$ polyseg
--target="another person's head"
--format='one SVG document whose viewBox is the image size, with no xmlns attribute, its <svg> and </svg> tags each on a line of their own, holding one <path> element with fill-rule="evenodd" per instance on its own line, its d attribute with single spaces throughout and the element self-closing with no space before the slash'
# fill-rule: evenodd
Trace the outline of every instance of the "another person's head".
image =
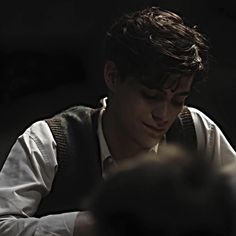
<svg viewBox="0 0 236 236">
<path fill-rule="evenodd" d="M 203 36 L 199 33 L 195 27 L 186 26 L 181 17 L 174 13 L 154 7 L 145 9 L 122 16 L 111 27 L 107 34 L 105 43 L 106 47 L 106 61 L 104 71 L 104 76 L 109 92 L 108 107 L 116 113 L 115 122 L 122 128 L 124 128 L 134 141 L 145 148 L 149 148 L 155 144 L 169 128 L 181 110 L 190 91 L 193 85 L 203 79 L 204 75 L 207 70 L 207 64 L 208 50 Z"/>
<path fill-rule="evenodd" d="M 158 236 L 227 236 L 232 235 L 233 225 L 233 219 L 235 210 L 235 199 L 234 194 L 230 186 L 227 175 L 212 166 L 199 157 L 194 156 L 177 150 L 171 150 L 161 154 L 159 161 L 139 159 L 141 160 L 130 161 L 116 172 L 109 178 L 104 183 L 96 193 L 91 208 L 97 222 L 97 228 L 100 236 L 129 236 L 133 235 Z"/>
</svg>

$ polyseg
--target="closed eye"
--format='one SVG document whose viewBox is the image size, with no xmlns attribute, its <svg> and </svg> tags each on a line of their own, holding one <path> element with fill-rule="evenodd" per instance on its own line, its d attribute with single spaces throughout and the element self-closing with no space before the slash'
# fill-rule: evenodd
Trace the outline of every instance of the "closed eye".
<svg viewBox="0 0 236 236">
<path fill-rule="evenodd" d="M 172 103 L 177 106 L 183 106 L 187 97 L 180 97 L 178 98 L 174 98 L 172 99 Z"/>
<path fill-rule="evenodd" d="M 155 100 L 163 100 L 165 96 L 164 93 L 158 90 L 154 89 L 143 88 L 141 91 L 142 96 L 145 98 Z"/>
<path fill-rule="evenodd" d="M 164 96 L 160 94 L 156 94 L 146 93 L 142 92 L 142 96 L 147 99 L 154 100 L 156 100 L 160 101 L 164 100 Z"/>
</svg>

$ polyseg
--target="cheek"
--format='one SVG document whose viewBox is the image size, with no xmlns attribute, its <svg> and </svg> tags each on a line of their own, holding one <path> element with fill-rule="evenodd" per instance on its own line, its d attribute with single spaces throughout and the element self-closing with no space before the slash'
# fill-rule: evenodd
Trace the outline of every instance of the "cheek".
<svg viewBox="0 0 236 236">
<path fill-rule="evenodd" d="M 169 116 L 170 124 L 170 125 L 175 121 L 178 115 L 182 110 L 182 106 L 181 108 L 177 108 L 173 107 L 172 108 L 170 112 L 170 118 Z"/>
<path fill-rule="evenodd" d="M 146 105 L 141 101 L 136 99 L 136 100 L 131 102 L 129 101 L 123 106 L 122 110 L 123 110 L 122 114 L 123 118 L 123 122 L 125 122 L 130 128 L 134 130 L 139 128 L 141 121 L 144 121 L 148 115 L 148 106 Z"/>
<path fill-rule="evenodd" d="M 134 93 L 129 93 L 125 98 L 122 103 L 123 103 L 123 109 L 124 109 L 126 113 L 130 114 L 130 116 L 139 116 L 144 113 L 147 109 L 148 106 L 147 105 L 143 98 L 137 93 L 133 92 Z"/>
<path fill-rule="evenodd" d="M 141 105 L 141 104 L 130 103 L 130 105 L 128 102 L 124 108 L 124 115 L 127 117 L 125 118 L 131 122 L 135 123 L 142 119 L 147 113 L 146 108 L 146 107 Z"/>
</svg>

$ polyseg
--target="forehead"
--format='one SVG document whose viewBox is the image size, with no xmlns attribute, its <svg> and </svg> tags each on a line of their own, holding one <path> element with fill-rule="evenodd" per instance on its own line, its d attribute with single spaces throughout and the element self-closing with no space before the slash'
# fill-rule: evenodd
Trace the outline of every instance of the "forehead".
<svg viewBox="0 0 236 236">
<path fill-rule="evenodd" d="M 183 91 L 190 91 L 191 89 L 192 84 L 194 75 L 190 75 L 186 76 L 172 76 L 167 78 L 162 82 L 156 82 L 154 79 L 150 80 L 147 77 L 145 80 L 145 78 L 138 80 L 132 76 L 129 80 L 132 84 L 141 85 L 139 86 L 145 87 L 149 89 L 158 90 L 171 90 L 172 92 Z"/>
<path fill-rule="evenodd" d="M 190 90 L 191 88 L 192 83 L 193 79 L 193 76 L 181 76 L 177 77 L 172 76 L 174 77 L 170 77 L 165 80 L 161 87 L 161 89 L 169 89 L 173 92 L 180 90 Z"/>
</svg>

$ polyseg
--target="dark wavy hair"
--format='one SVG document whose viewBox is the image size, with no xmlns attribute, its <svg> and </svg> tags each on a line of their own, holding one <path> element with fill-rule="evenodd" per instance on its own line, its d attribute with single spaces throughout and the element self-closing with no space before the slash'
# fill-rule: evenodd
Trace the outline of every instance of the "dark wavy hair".
<svg viewBox="0 0 236 236">
<path fill-rule="evenodd" d="M 159 87 L 163 85 L 167 78 L 179 76 L 183 76 L 194 75 L 194 82 L 203 80 L 206 77 L 208 69 L 208 48 L 206 40 L 202 34 L 198 32 L 196 26 L 192 27 L 186 25 L 183 21 L 181 17 L 174 13 L 166 10 L 163 10 L 158 7 L 152 7 L 130 13 L 123 16 L 116 21 L 107 32 L 105 43 L 106 60 L 111 60 L 116 64 L 121 79 L 124 80 L 129 76 L 133 76 L 141 82 L 150 87 Z"/>
</svg>

